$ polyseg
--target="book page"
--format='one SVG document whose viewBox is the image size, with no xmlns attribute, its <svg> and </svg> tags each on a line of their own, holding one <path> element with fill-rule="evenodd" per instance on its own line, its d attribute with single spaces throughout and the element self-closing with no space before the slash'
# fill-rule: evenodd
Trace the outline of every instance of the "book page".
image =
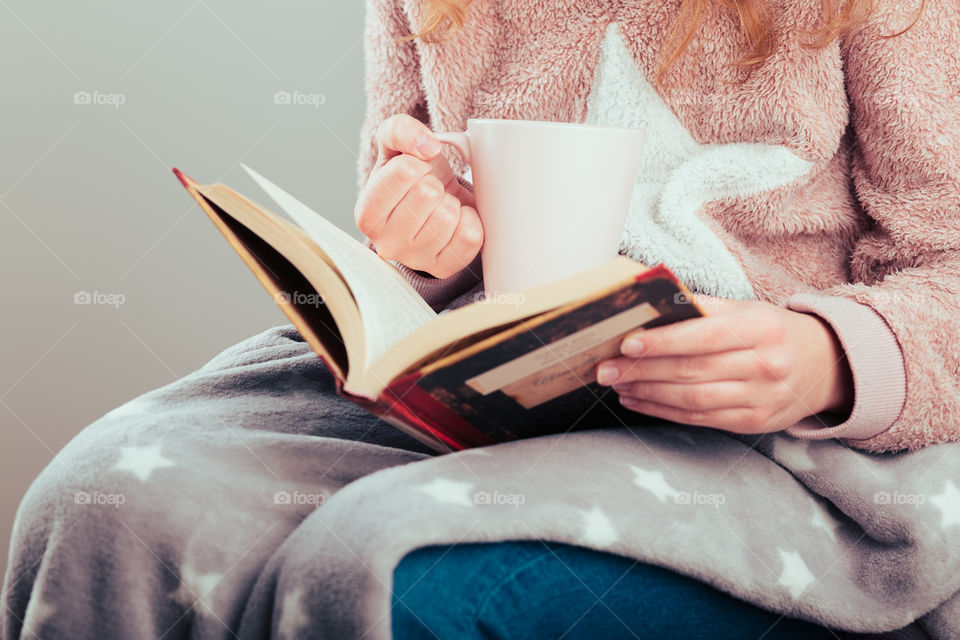
<svg viewBox="0 0 960 640">
<path fill-rule="evenodd" d="M 311 345 L 317 348 L 309 338 L 312 331 L 326 353 L 337 367 L 340 379 L 345 381 L 351 368 L 362 369 L 365 351 L 365 336 L 356 302 L 340 273 L 321 256 L 315 244 L 299 227 L 274 213 L 254 205 L 225 185 L 193 185 L 188 187 L 199 203 L 266 287 L 274 296 L 274 300 L 291 319 Z M 322 296 L 321 304 L 295 294 L 310 295 L 311 290 Z M 333 327 L 326 325 L 321 306 L 332 315 Z M 346 352 L 346 363 L 338 358 L 342 350 Z M 307 330 L 302 325 L 305 321 Z"/>
<path fill-rule="evenodd" d="M 624 335 L 658 317 L 659 313 L 648 301 L 613 315 L 582 329 L 466 380 L 465 384 L 483 396 L 500 390 L 516 400 L 527 409 L 563 394 L 584 383 L 593 381 L 593 366 L 601 360 L 618 356 L 620 343 Z"/>
<path fill-rule="evenodd" d="M 327 255 L 333 266 L 340 272 L 355 298 L 365 330 L 366 345 L 365 368 L 375 361 L 406 336 L 436 319 L 437 315 L 394 267 L 383 260 L 371 250 L 279 187 L 246 166 L 242 165 L 247 172 L 287 215 L 295 221 Z"/>
</svg>

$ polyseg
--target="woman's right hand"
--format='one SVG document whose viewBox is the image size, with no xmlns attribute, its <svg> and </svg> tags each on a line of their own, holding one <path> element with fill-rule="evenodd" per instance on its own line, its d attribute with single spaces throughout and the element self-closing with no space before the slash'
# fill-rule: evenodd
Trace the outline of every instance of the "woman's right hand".
<svg viewBox="0 0 960 640">
<path fill-rule="evenodd" d="M 477 255 L 483 241 L 483 229 L 477 213 L 473 194 L 459 183 L 447 161 L 440 153 L 441 145 L 428 127 L 413 117 L 405 114 L 399 114 L 386 119 L 377 131 L 378 159 L 355 206 L 355 218 L 359 230 L 368 237 L 379 255 L 388 260 L 395 260 L 410 268 L 429 273 L 438 278 L 450 277 L 471 263 Z"/>
</svg>

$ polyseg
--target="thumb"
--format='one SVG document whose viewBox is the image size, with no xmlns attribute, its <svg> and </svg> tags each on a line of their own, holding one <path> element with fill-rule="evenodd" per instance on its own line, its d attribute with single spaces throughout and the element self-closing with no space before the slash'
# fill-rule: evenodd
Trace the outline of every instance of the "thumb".
<svg viewBox="0 0 960 640">
<path fill-rule="evenodd" d="M 428 162 L 439 153 L 441 148 L 440 143 L 428 126 L 408 114 L 397 114 L 383 121 L 378 129 L 376 137 L 378 148 L 378 167 L 393 157 L 404 153 L 412 155 Z"/>
</svg>

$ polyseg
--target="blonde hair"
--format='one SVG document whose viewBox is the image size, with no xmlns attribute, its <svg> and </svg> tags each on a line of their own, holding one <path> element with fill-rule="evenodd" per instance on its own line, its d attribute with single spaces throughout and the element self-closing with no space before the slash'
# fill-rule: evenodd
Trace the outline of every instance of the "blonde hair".
<svg viewBox="0 0 960 640">
<path fill-rule="evenodd" d="M 679 15 L 667 36 L 665 45 L 659 56 L 656 78 L 657 85 L 665 86 L 665 74 L 687 48 L 704 20 L 704 14 L 709 5 L 717 5 L 737 12 L 742 32 L 749 46 L 748 52 L 731 64 L 746 71 L 741 82 L 773 56 L 776 40 L 767 0 L 681 0 Z M 802 46 L 813 49 L 821 49 L 837 38 L 855 32 L 872 16 L 876 9 L 876 0 L 822 0 L 824 23 L 812 31 L 803 32 L 809 38 L 801 42 Z M 400 40 L 421 38 L 427 41 L 437 41 L 449 33 L 461 30 L 466 18 L 467 9 L 473 0 L 424 0 L 424 20 L 418 32 L 405 37 Z M 907 27 L 896 33 L 881 36 L 887 38 L 896 37 L 910 29 L 919 18 L 927 0 L 920 0 L 920 6 L 914 19 Z M 680 25 L 687 25 L 685 31 Z"/>
</svg>

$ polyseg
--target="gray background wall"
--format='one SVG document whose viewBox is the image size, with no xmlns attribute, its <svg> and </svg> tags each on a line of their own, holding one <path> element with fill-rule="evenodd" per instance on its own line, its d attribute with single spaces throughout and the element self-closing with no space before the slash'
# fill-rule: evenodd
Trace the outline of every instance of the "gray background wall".
<svg viewBox="0 0 960 640">
<path fill-rule="evenodd" d="M 169 168 L 176 165 L 201 182 L 222 181 L 265 202 L 237 163 L 241 160 L 351 230 L 356 158 L 363 107 L 362 1 L 291 0 L 280 3 L 219 0 L 97 0 L 41 2 L 2 0 L 0 4 L 0 290 L 2 294 L 0 345 L 0 547 L 6 549 L 16 507 L 32 479 L 78 430 L 122 402 L 192 371 L 228 345 L 286 320 L 172 175 Z M 122 294 L 122 305 L 74 304 L 76 293 Z M 319 96 L 311 104 L 276 104 L 277 91 Z"/>
</svg>

